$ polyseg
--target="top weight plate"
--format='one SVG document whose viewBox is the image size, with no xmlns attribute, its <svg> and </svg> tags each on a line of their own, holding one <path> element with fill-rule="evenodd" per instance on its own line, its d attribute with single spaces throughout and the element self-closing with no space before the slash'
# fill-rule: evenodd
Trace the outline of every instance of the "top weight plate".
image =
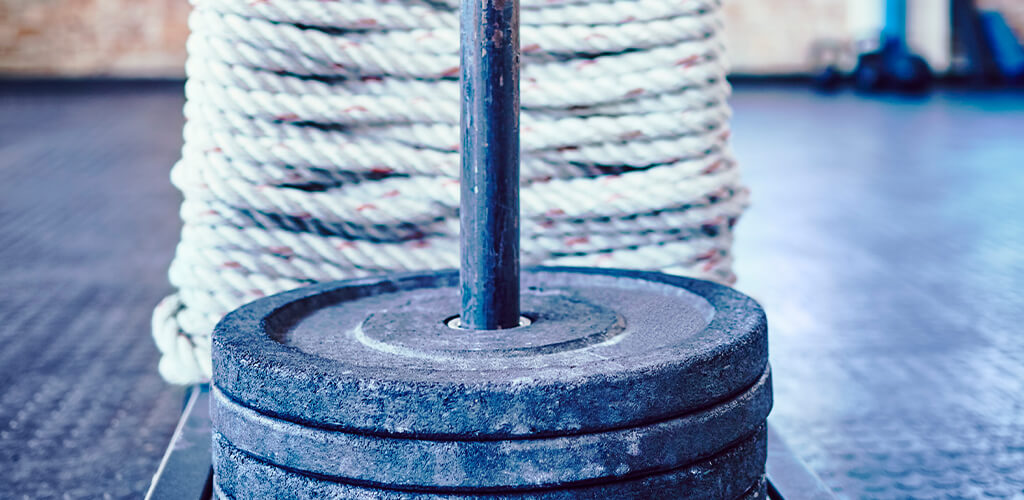
<svg viewBox="0 0 1024 500">
<path fill-rule="evenodd" d="M 651 272 L 582 268 L 535 268 L 522 274 L 522 312 L 530 324 L 511 329 L 491 331 L 462 330 L 448 326 L 459 311 L 458 272 L 452 271 L 395 275 L 311 286 L 260 299 L 227 315 L 216 328 L 212 346 L 214 382 L 228 398 L 270 416 L 317 427 L 374 435 L 423 439 L 511 439 L 578 434 L 644 425 L 689 413 L 729 398 L 755 383 L 764 372 L 767 361 L 766 319 L 760 305 L 739 292 L 714 283 Z"/>
</svg>

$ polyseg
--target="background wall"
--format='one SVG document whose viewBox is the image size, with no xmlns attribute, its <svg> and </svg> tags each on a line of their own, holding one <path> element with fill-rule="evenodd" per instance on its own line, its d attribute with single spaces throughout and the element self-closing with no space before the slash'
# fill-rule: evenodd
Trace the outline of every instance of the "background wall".
<svg viewBox="0 0 1024 500">
<path fill-rule="evenodd" d="M 0 0 L 0 74 L 32 76 L 90 76 L 177 77 L 182 75 L 189 5 L 186 0 Z M 882 15 L 882 0 L 724 0 L 730 54 L 735 72 L 759 74 L 802 73 L 814 68 L 810 54 L 816 42 L 824 40 L 850 48 L 855 40 L 875 38 Z M 944 69 L 949 63 L 948 0 L 909 0 L 909 36 L 915 48 L 925 54 L 936 69 Z M 1008 19 L 1024 34 L 1024 2 L 1017 0 L 979 0 L 979 5 L 1001 8 Z"/>
<path fill-rule="evenodd" d="M 187 0 L 0 0 L 0 73 L 42 76 L 54 75 L 87 76 L 107 75 L 149 77 L 178 76 L 183 75 L 184 49 L 187 32 L 186 22 L 189 6 Z"/>
</svg>

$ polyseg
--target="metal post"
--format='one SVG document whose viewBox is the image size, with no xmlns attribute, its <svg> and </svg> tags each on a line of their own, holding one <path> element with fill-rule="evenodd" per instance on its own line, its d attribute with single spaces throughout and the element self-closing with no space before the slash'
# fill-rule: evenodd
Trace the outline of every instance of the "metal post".
<svg viewBox="0 0 1024 500">
<path fill-rule="evenodd" d="M 906 0 L 886 0 L 885 5 L 883 36 L 883 43 L 890 44 L 888 43 L 898 44 L 898 47 L 902 49 L 906 47 L 907 14 L 907 4 Z"/>
<path fill-rule="evenodd" d="M 462 328 L 489 330 L 516 327 L 519 323 L 519 51 L 518 0 L 461 0 L 461 7 L 461 208 L 460 215 Z"/>
</svg>

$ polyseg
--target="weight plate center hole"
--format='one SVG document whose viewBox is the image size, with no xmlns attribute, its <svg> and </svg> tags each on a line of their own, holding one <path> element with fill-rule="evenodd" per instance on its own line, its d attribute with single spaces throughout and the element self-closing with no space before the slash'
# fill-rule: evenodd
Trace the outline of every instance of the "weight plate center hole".
<svg viewBox="0 0 1024 500">
<path fill-rule="evenodd" d="M 460 315 L 454 315 L 444 320 L 444 324 L 452 329 L 459 330 L 465 330 L 462 328 Z M 534 322 L 532 319 L 526 316 L 520 316 L 518 325 L 515 328 L 525 327 L 530 325 Z"/>
</svg>

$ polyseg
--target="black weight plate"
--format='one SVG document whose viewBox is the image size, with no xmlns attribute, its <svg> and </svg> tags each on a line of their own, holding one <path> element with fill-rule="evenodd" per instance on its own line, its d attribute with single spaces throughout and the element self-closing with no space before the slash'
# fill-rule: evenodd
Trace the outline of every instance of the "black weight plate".
<svg viewBox="0 0 1024 500">
<path fill-rule="evenodd" d="M 416 273 L 318 285 L 264 298 L 232 312 L 217 326 L 213 341 L 214 384 L 238 403 L 277 418 L 354 433 L 423 439 L 493 439 L 571 434 L 639 426 L 681 415 L 732 397 L 761 377 L 767 362 L 766 322 L 762 309 L 751 299 L 727 287 L 703 281 L 649 272 L 579 268 L 540 268 L 523 272 L 523 311 L 533 322 L 529 326 L 490 332 L 458 330 L 446 326 L 445 321 L 458 312 L 457 272 Z"/>
<path fill-rule="evenodd" d="M 274 465 L 315 474 L 344 478 L 349 481 L 377 483 L 406 487 L 548 487 L 641 474 L 670 469 L 713 455 L 763 426 L 771 406 L 770 375 L 768 369 L 754 385 L 735 397 L 719 404 L 679 417 L 643 426 L 565 436 L 511 440 L 424 440 L 405 437 L 383 437 L 310 427 L 266 416 L 235 402 L 215 389 L 212 395 L 212 415 L 214 428 L 235 447 Z"/>
<path fill-rule="evenodd" d="M 766 434 L 763 426 L 753 435 L 711 458 L 672 470 L 605 483 L 590 484 L 564 488 L 521 490 L 465 489 L 451 490 L 401 489 L 368 483 L 341 482 L 328 477 L 302 474 L 268 464 L 233 447 L 218 433 L 214 433 L 214 473 L 218 494 L 226 498 L 280 498 L 284 495 L 296 499 L 397 500 L 452 500 L 513 499 L 524 500 L 637 499 L 670 498 L 676 500 L 706 500 L 748 498 L 763 498 L 763 468 L 766 457 Z"/>
</svg>

